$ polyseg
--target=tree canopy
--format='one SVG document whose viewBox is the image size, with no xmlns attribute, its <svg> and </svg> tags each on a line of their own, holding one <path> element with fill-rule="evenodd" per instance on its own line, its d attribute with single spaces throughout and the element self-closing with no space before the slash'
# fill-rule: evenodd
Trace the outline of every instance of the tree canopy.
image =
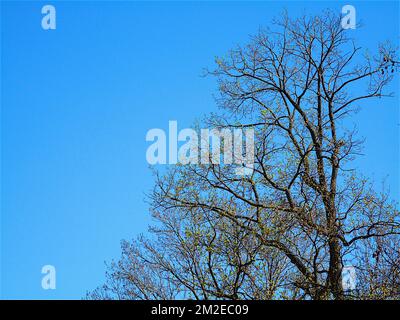
<svg viewBox="0 0 400 320">
<path fill-rule="evenodd" d="M 328 11 L 319 15 L 290 18 L 286 14 L 252 37 L 247 45 L 234 48 L 224 57 L 216 58 L 216 68 L 206 72 L 218 80 L 217 101 L 220 111 L 205 118 L 202 125 L 215 128 L 253 128 L 255 133 L 255 155 L 250 174 L 237 176 L 234 165 L 219 163 L 171 166 L 165 174 L 155 173 L 155 187 L 149 196 L 151 212 L 157 223 L 150 230 L 152 235 L 129 242 L 123 241 L 121 260 L 111 263 L 105 285 L 88 294 L 91 299 L 173 299 L 180 298 L 203 299 L 400 299 L 400 257 L 399 246 L 400 218 L 396 203 L 390 200 L 387 193 L 375 191 L 371 183 L 351 166 L 363 143 L 354 130 L 345 123 L 366 100 L 393 96 L 385 90 L 396 74 L 398 64 L 395 49 L 388 43 L 379 45 L 374 55 L 364 54 L 340 23 L 340 16 Z M 358 278 L 356 290 L 344 291 L 342 284 L 342 269 L 349 265 L 353 266 Z"/>
</svg>

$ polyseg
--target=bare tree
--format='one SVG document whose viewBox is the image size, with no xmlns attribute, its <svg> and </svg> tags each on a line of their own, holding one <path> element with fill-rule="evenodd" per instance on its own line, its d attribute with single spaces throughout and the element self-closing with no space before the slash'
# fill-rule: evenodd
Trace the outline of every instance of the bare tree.
<svg viewBox="0 0 400 320">
<path fill-rule="evenodd" d="M 371 246 L 388 245 L 387 239 L 400 233 L 399 214 L 395 204 L 388 201 L 387 196 L 375 192 L 368 181 L 351 168 L 351 162 L 361 149 L 361 141 L 356 139 L 354 130 L 347 128 L 346 121 L 365 100 L 392 96 L 384 90 L 392 79 L 397 66 L 395 51 L 389 44 L 379 46 L 375 56 L 362 55 L 361 50 L 341 27 L 339 16 L 327 11 L 319 16 L 306 16 L 296 19 L 289 19 L 286 14 L 269 29 L 259 31 L 245 47 L 237 47 L 225 57 L 216 59 L 217 69 L 207 72 L 217 77 L 219 85 L 218 103 L 222 109 L 221 113 L 209 116 L 205 121 L 207 125 L 216 128 L 254 128 L 256 138 L 255 162 L 250 175 L 236 176 L 234 165 L 216 163 L 178 166 L 162 176 L 156 176 L 156 186 L 151 196 L 153 213 L 161 222 L 163 229 L 155 231 L 158 239 L 140 242 L 126 250 L 122 262 L 113 266 L 112 279 L 117 279 L 122 271 L 125 282 L 135 286 L 134 290 L 126 290 L 127 297 L 140 298 L 192 297 L 201 299 L 216 298 L 235 299 L 239 298 L 262 299 L 278 298 L 301 299 L 344 299 L 341 274 L 345 260 L 353 260 L 366 280 L 369 271 L 361 271 L 366 265 L 365 255 Z M 380 281 L 376 281 L 361 292 L 379 292 Z M 391 279 L 385 277 L 392 287 L 398 286 L 399 274 L 397 270 Z M 190 244 L 182 234 L 184 227 L 191 231 Z M 399 259 L 388 251 L 386 259 Z M 206 247 L 214 244 L 218 249 L 208 251 Z M 400 297 L 394 291 L 386 297 Z M 384 268 L 398 268 L 398 263 Z M 126 258 L 134 251 L 134 259 Z"/>
<path fill-rule="evenodd" d="M 112 263 L 107 274 L 107 283 L 89 294 L 87 298 L 96 299 L 269 299 L 278 298 L 283 294 L 282 290 L 286 285 L 284 275 L 289 263 L 279 251 L 263 246 L 256 237 L 237 226 L 231 224 L 228 219 L 222 219 L 201 208 L 187 209 L 177 210 L 154 211 L 153 216 L 157 222 L 156 226 L 150 229 L 154 237 L 149 240 L 142 237 L 132 243 L 122 242 L 122 258 L 117 262 Z"/>
</svg>

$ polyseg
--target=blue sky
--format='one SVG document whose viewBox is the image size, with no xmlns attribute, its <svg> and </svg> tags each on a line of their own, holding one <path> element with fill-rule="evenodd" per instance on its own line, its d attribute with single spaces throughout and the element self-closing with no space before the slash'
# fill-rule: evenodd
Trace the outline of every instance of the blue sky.
<svg viewBox="0 0 400 320">
<path fill-rule="evenodd" d="M 349 2 L 306 1 L 274 2 L 86 2 L 77 1 L 63 2 L 1 2 L 1 297 L 9 299 L 79 299 L 104 281 L 105 262 L 120 255 L 120 239 L 130 239 L 146 231 L 150 220 L 144 194 L 152 188 L 153 180 L 145 156 L 148 145 L 144 138 L 150 128 L 168 128 L 168 120 L 177 120 L 180 128 L 188 127 L 197 118 L 217 108 L 212 96 L 216 88 L 215 79 L 201 77 L 202 69 L 213 66 L 214 57 L 225 53 L 236 44 L 242 44 L 262 26 L 266 25 L 286 7 L 293 17 L 303 12 L 316 13 L 327 7 L 338 11 Z M 399 117 L 397 97 L 366 104 L 354 120 L 359 128 L 359 135 L 366 138 L 365 155 L 354 163 L 365 175 L 372 177 L 379 183 L 385 178 L 394 199 L 399 199 Z M 373 50 L 380 41 L 389 40 L 399 43 L 399 3 L 352 1 L 357 11 L 357 19 L 364 24 L 363 28 L 352 31 L 362 47 Z M 57 29 L 46 31 L 41 28 L 41 7 L 46 4 L 54 4 L 57 11 Z M 47 264 L 54 265 L 57 271 L 57 290 L 43 290 L 41 286 L 41 267 Z M 397 80 L 392 86 L 393 92 L 399 85 Z"/>
</svg>

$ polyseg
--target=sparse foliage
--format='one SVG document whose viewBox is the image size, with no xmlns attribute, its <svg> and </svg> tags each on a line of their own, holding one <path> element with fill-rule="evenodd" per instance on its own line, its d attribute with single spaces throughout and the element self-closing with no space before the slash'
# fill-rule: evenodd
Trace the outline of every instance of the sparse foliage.
<svg viewBox="0 0 400 320">
<path fill-rule="evenodd" d="M 269 29 L 260 31 L 245 47 L 237 47 L 225 57 L 216 59 L 217 69 L 207 72 L 217 77 L 219 86 L 218 103 L 222 110 L 220 114 L 209 116 L 204 123 L 216 128 L 251 127 L 256 131 L 255 163 L 253 173 L 243 177 L 235 175 L 233 165 L 211 164 L 177 166 L 162 175 L 156 175 L 156 185 L 150 197 L 153 216 L 159 221 L 151 239 L 123 245 L 123 259 L 111 266 L 108 286 L 91 293 L 90 298 L 174 299 L 179 298 L 212 299 L 307 299 L 382 298 L 399 299 L 399 213 L 395 204 L 390 202 L 385 194 L 375 192 L 368 181 L 350 168 L 351 162 L 360 151 L 361 141 L 356 139 L 355 131 L 345 127 L 344 122 L 365 100 L 390 96 L 385 89 L 396 73 L 397 61 L 395 50 L 387 44 L 379 46 L 376 56 L 361 55 L 361 50 L 341 27 L 340 16 L 327 12 L 319 16 L 290 19 L 285 15 Z M 348 296 L 342 289 L 342 267 L 348 260 L 357 267 L 359 288 Z"/>
</svg>

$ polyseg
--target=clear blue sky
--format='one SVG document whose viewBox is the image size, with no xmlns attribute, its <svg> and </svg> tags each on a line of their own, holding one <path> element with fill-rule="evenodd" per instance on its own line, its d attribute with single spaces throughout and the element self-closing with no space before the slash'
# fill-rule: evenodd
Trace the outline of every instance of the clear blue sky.
<svg viewBox="0 0 400 320">
<path fill-rule="evenodd" d="M 2 2 L 1 7 L 1 149 L 1 298 L 79 299 L 104 281 L 105 262 L 119 256 L 121 238 L 130 239 L 147 230 L 150 220 L 143 194 L 152 187 L 153 181 L 146 160 L 146 132 L 152 128 L 168 128 L 168 120 L 178 120 L 180 128 L 190 125 L 194 119 L 216 109 L 212 96 L 216 88 L 214 79 L 200 77 L 203 67 L 213 67 L 214 56 L 224 54 L 237 43 L 242 44 L 262 26 L 266 25 L 286 7 L 290 15 L 299 15 L 305 9 L 312 14 L 326 8 L 340 11 L 343 5 L 350 3 L 356 7 L 358 20 L 363 22 L 364 27 L 353 31 L 361 46 L 374 49 L 379 41 L 388 39 L 396 43 L 399 39 L 399 3 L 367 2 L 233 2 L 39 2 Z M 365 156 L 356 162 L 362 172 L 380 182 L 385 176 L 393 198 L 399 198 L 399 117 L 397 97 L 367 104 L 355 119 L 359 127 L 359 135 L 366 137 Z M 54 4 L 57 11 L 57 30 L 45 31 L 41 28 L 41 7 L 46 4 Z M 57 289 L 44 291 L 41 287 L 41 267 L 47 264 L 55 265 L 57 272 Z M 395 82 L 392 91 L 399 87 Z"/>
</svg>

